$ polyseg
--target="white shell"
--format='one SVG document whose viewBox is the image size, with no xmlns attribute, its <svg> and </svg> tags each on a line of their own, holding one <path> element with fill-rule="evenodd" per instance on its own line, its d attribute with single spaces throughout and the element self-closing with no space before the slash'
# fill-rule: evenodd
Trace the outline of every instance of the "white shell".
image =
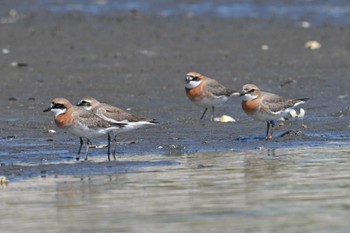
<svg viewBox="0 0 350 233">
<path fill-rule="evenodd" d="M 305 110 L 302 108 L 300 108 L 300 110 L 299 115 L 294 109 L 290 110 L 289 114 L 290 114 L 292 118 L 304 118 L 305 114 Z"/>
<path fill-rule="evenodd" d="M 307 41 L 304 46 L 306 49 L 314 50 L 319 49 L 321 48 L 321 44 L 317 41 Z"/>
<path fill-rule="evenodd" d="M 214 118 L 214 121 L 219 122 L 225 123 L 230 122 L 236 122 L 236 120 L 230 116 L 226 115 L 222 115 L 224 116 Z"/>
</svg>

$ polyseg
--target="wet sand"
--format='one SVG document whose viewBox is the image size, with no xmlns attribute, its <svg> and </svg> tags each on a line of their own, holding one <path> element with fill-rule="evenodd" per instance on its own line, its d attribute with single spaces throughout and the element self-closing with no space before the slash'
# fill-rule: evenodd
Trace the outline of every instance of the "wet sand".
<svg viewBox="0 0 350 233">
<path fill-rule="evenodd" d="M 1 134 L 0 175 L 5 175 L 12 179 L 39 176 L 48 169 L 53 170 L 52 175 L 75 174 L 76 166 L 88 170 L 92 162 L 79 162 L 72 166 L 60 165 L 60 162 L 73 162 L 78 148 L 78 139 L 57 129 L 53 122 L 53 115 L 42 112 L 54 97 L 64 97 L 75 103 L 84 96 L 92 96 L 104 102 L 127 109 L 134 114 L 157 119 L 161 124 L 120 135 L 120 141 L 136 140 L 134 144 L 123 144 L 118 147 L 119 159 L 127 159 L 148 154 L 164 155 L 165 164 L 177 164 L 175 160 L 167 161 L 167 155 L 180 155 L 198 152 L 279 148 L 341 145 L 349 143 L 349 92 L 350 28 L 346 26 L 322 25 L 304 29 L 299 22 L 275 20 L 235 20 L 188 17 L 162 17 L 137 14 L 126 16 L 95 16 L 76 13 L 56 14 L 39 12 L 22 15 L 12 23 L 1 23 L 1 48 L 10 51 L 1 54 L 1 84 L 0 101 L 1 107 L 0 126 Z M 256 139 L 265 135 L 265 123 L 252 120 L 242 112 L 239 98 L 233 98 L 216 110 L 216 116 L 229 115 L 237 119 L 235 123 L 223 123 L 209 122 L 209 116 L 204 120 L 198 120 L 203 110 L 189 102 L 184 92 L 184 75 L 190 71 L 196 71 L 218 80 L 224 85 L 239 90 L 243 84 L 254 83 L 263 89 L 289 97 L 311 97 L 310 101 L 302 107 L 307 111 L 305 119 L 288 121 L 274 131 L 278 135 L 289 130 L 302 130 L 302 135 L 293 135 L 269 141 Z M 106 149 L 91 150 L 90 157 L 103 159 L 101 167 L 108 166 Z M 303 48 L 307 40 L 318 40 L 322 45 L 321 49 L 312 51 Z M 105 143 L 105 138 L 98 138 L 94 143 Z M 269 50 L 262 50 L 261 45 L 268 45 Z M 56 134 L 48 133 L 49 129 L 57 130 Z M 125 166 L 134 163 L 126 161 Z"/>
</svg>

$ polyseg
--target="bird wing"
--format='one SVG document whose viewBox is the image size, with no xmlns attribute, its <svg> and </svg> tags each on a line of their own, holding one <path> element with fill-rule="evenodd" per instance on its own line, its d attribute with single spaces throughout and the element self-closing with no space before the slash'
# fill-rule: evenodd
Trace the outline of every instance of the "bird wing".
<svg viewBox="0 0 350 233">
<path fill-rule="evenodd" d="M 122 127 L 126 125 L 125 123 L 112 123 L 104 120 L 93 113 L 85 110 L 83 109 L 78 110 L 80 111 L 74 111 L 75 117 L 78 117 L 80 122 L 90 128 L 101 127 L 111 127 L 113 126 L 118 127 Z"/>
<path fill-rule="evenodd" d="M 225 87 L 215 80 L 209 78 L 208 77 L 206 81 L 206 85 L 205 87 L 208 92 L 213 94 L 215 96 L 231 96 L 234 92 L 234 91 Z"/>
<path fill-rule="evenodd" d="M 292 108 L 298 103 L 299 103 L 304 101 L 301 99 L 286 99 L 278 95 L 271 93 L 269 93 L 265 92 L 264 95 L 262 103 L 264 105 L 269 109 L 272 111 L 270 112 L 278 112 L 284 110 L 288 108 Z"/>
<path fill-rule="evenodd" d="M 107 104 L 103 104 L 100 106 L 102 107 L 97 110 L 96 114 L 100 116 L 105 116 L 105 119 L 112 119 L 112 121 L 116 121 L 120 122 L 123 121 L 130 122 L 147 121 L 151 122 L 152 120 L 141 117 L 136 116 L 129 113 L 119 108 Z"/>
</svg>

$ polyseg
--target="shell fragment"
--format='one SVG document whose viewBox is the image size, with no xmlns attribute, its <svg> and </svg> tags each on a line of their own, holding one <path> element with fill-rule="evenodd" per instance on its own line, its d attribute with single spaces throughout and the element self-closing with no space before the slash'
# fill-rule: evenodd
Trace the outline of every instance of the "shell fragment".
<svg viewBox="0 0 350 233">
<path fill-rule="evenodd" d="M 224 115 L 223 116 L 215 118 L 214 119 L 215 122 L 220 122 L 224 123 L 231 122 L 236 122 L 236 120 L 230 116 Z"/>
<path fill-rule="evenodd" d="M 299 114 L 293 109 L 289 112 L 292 118 L 304 118 L 305 114 L 305 110 L 302 108 L 300 108 L 300 110 Z"/>
</svg>

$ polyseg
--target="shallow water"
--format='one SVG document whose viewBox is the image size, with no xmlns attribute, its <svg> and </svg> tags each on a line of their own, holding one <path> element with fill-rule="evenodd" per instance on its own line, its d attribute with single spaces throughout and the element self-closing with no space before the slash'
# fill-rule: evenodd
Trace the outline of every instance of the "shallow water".
<svg viewBox="0 0 350 233">
<path fill-rule="evenodd" d="M 270 232 L 349 232 L 350 224 L 348 220 L 350 204 L 350 147 L 342 144 L 329 147 L 320 147 L 297 149 L 264 149 L 196 154 L 177 156 L 151 155 L 135 156 L 126 156 L 118 162 L 111 163 L 117 167 L 134 161 L 145 162 L 155 162 L 154 166 L 136 166 L 132 172 L 122 172 L 104 175 L 101 168 L 101 175 L 59 175 L 34 178 L 11 183 L 1 189 L 0 216 L 0 223 L 3 232 L 88 232 Z M 98 166 L 100 161 L 92 161 Z M 162 161 L 173 161 L 168 163 Z"/>
<path fill-rule="evenodd" d="M 296 20 L 309 20 L 315 23 L 324 23 L 349 24 L 350 7 L 347 0 L 290 0 L 286 1 L 266 0 L 262 1 L 256 0 L 234 1 L 221 0 L 184 1 L 165 0 L 161 1 L 144 1 L 140 0 L 124 1 L 94 0 L 27 0 L 16 6 L 11 3 L 12 0 L 5 0 L 3 11 L 9 6 L 21 12 L 45 10 L 54 13 L 81 12 L 83 13 L 105 15 L 113 14 L 124 15 L 130 12 L 166 16 L 191 15 L 202 17 L 214 17 L 236 19 L 246 18 L 265 19 L 269 19 L 278 18 Z"/>
</svg>

